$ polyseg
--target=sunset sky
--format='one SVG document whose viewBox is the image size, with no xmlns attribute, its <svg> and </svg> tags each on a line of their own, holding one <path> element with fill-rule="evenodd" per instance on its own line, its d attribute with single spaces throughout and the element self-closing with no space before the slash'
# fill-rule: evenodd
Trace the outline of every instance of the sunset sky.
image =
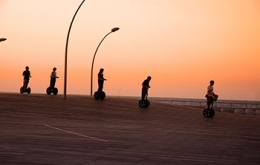
<svg viewBox="0 0 260 165">
<path fill-rule="evenodd" d="M 113 28 L 119 26 L 120 30 L 107 36 L 97 52 L 94 68 L 94 91 L 97 91 L 97 75 L 100 68 L 105 68 L 104 76 L 107 80 L 104 85 L 104 90 L 108 96 L 140 96 L 142 81 L 148 76 L 152 77 L 150 84 L 149 97 L 197 98 L 204 98 L 208 84 L 211 79 L 215 80 L 214 92 L 219 95 L 219 99 L 240 100 L 260 100 L 260 0 L 254 0 L 111 0 L 86 0 L 75 19 L 70 36 L 68 56 L 67 94 L 77 94 L 90 95 L 90 78 L 92 58 L 97 47 L 102 38 Z M 64 93 L 64 62 L 66 38 L 71 19 L 82 0 L 36 0 L 0 0 L 0 38 L 7 38 L 5 42 L 0 42 L 0 92 L 18 92 L 23 82 L 22 74 L 26 65 L 30 67 L 32 77 L 29 84 L 33 93 L 44 93 L 49 85 L 49 77 L 53 67 L 57 67 L 57 73 L 58 77 L 56 85 L 59 90 L 59 95 Z"/>
</svg>

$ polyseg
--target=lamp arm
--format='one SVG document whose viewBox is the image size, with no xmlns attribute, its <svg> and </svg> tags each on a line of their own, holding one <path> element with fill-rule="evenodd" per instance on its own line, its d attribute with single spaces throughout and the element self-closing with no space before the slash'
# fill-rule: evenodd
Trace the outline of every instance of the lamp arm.
<svg viewBox="0 0 260 165">
<path fill-rule="evenodd" d="M 103 41 L 108 35 L 112 33 L 112 31 L 110 32 L 104 36 L 102 40 L 100 42 L 95 51 L 92 62 L 91 71 L 91 90 L 90 94 L 92 97 L 93 90 L 92 92 L 93 88 L 93 70 L 95 57 L 98 50 L 100 46 Z"/>
<path fill-rule="evenodd" d="M 64 72 L 64 99 L 66 99 L 66 95 L 67 91 L 66 93 L 67 85 L 67 58 L 68 46 L 70 33 L 72 26 L 72 25 L 77 14 L 79 10 L 85 1 L 86 0 L 83 0 L 76 11 L 72 19 L 68 30 L 66 42 L 65 53 L 65 65 L 64 69 L 65 67 Z"/>
</svg>

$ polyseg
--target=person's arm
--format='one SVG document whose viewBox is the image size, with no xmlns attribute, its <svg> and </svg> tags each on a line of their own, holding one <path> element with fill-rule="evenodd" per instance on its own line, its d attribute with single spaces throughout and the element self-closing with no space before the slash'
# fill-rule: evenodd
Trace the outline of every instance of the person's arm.
<svg viewBox="0 0 260 165">
<path fill-rule="evenodd" d="M 104 79 L 100 76 L 102 75 L 98 75 L 98 79 L 101 80 L 102 80 Z"/>
<path fill-rule="evenodd" d="M 142 84 L 143 87 L 147 89 L 151 87 L 147 84 L 146 84 L 145 80 Z"/>
<path fill-rule="evenodd" d="M 104 75 L 98 74 L 98 79 L 101 80 L 107 80 L 102 76 Z"/>
<path fill-rule="evenodd" d="M 143 86 L 144 88 L 149 89 L 151 87 L 144 85 Z"/>
<path fill-rule="evenodd" d="M 56 73 L 55 71 L 53 77 L 55 78 L 59 78 Z"/>
</svg>

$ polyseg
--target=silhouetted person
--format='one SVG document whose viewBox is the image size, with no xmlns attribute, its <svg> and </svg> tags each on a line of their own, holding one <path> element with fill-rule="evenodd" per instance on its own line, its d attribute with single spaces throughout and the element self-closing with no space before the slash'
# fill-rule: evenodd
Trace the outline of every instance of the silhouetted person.
<svg viewBox="0 0 260 165">
<path fill-rule="evenodd" d="M 218 94 L 217 96 L 214 92 L 213 85 L 214 87 L 214 81 L 212 80 L 211 79 L 210 84 L 207 88 L 207 92 L 206 96 L 207 100 L 207 109 L 210 109 L 210 107 L 213 103 L 213 102 L 217 100 Z"/>
<path fill-rule="evenodd" d="M 27 89 L 28 83 L 29 85 L 29 80 L 31 77 L 30 70 L 29 72 L 29 68 L 27 65 L 25 68 L 26 70 L 22 73 L 24 74 L 22 74 L 24 78 L 23 85 L 23 90 L 26 91 Z"/>
<path fill-rule="evenodd" d="M 146 95 L 148 94 L 148 90 L 150 87 L 149 83 L 151 79 L 150 75 L 149 77 L 148 75 L 147 79 L 144 80 L 142 84 L 142 92 L 141 99 L 144 100 Z"/>
<path fill-rule="evenodd" d="M 103 89 L 103 87 L 104 81 L 107 79 L 105 79 L 103 74 L 104 70 L 105 69 L 101 68 L 98 74 L 98 93 L 101 93 Z"/>
<path fill-rule="evenodd" d="M 57 68 L 55 67 L 54 66 L 52 73 L 51 71 L 50 80 L 50 88 L 54 88 L 55 87 L 56 79 L 57 78 L 59 78 L 56 73 Z"/>
</svg>

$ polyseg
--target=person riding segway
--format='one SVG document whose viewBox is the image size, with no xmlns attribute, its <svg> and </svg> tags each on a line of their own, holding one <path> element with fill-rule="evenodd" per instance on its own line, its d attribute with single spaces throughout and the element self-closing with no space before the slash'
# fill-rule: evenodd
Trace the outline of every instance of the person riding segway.
<svg viewBox="0 0 260 165">
<path fill-rule="evenodd" d="M 103 74 L 104 70 L 105 69 L 101 68 L 98 74 L 98 92 L 97 90 L 94 94 L 94 98 L 97 100 L 104 100 L 106 96 L 105 92 L 103 90 L 104 81 L 106 81 L 106 79 L 105 79 Z"/>
<path fill-rule="evenodd" d="M 29 81 L 31 77 L 31 72 L 30 74 L 29 68 L 30 67 L 26 66 L 24 72 L 23 70 L 23 74 L 22 74 L 24 78 L 23 81 L 23 85 L 20 89 L 20 92 L 22 95 L 25 91 L 26 92 L 29 94 L 31 93 L 31 89 L 32 88 L 28 87 Z"/>
<path fill-rule="evenodd" d="M 149 77 L 148 75 L 147 79 L 144 80 L 142 84 L 141 99 L 140 101 L 139 99 L 139 106 L 142 108 L 147 108 L 150 104 L 149 100 L 147 99 L 148 95 L 148 90 L 150 87 L 149 83 L 151 79 L 150 75 Z"/>
<path fill-rule="evenodd" d="M 207 107 L 208 108 L 204 109 L 203 114 L 205 117 L 213 117 L 215 114 L 215 112 L 213 108 L 214 101 L 217 101 L 218 97 L 219 96 L 215 94 L 213 90 L 214 82 L 214 80 L 212 80 L 211 79 L 210 84 L 207 88 L 207 94 L 205 96 L 207 99 Z"/>
<path fill-rule="evenodd" d="M 51 71 L 50 80 L 50 85 L 46 90 L 46 92 L 49 96 L 52 92 L 55 96 L 56 95 L 58 94 L 58 90 L 55 86 L 56 82 L 56 78 L 59 78 L 56 73 L 57 68 L 55 67 L 54 66 L 52 73 Z"/>
</svg>

